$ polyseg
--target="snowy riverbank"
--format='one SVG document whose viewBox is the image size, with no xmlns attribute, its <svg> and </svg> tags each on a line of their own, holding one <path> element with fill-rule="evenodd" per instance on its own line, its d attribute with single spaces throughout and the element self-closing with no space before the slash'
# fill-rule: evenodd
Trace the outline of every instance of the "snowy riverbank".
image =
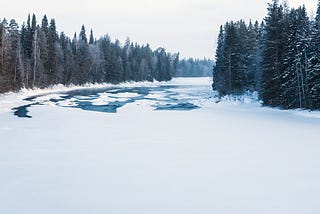
<svg viewBox="0 0 320 214">
<path fill-rule="evenodd" d="M 210 79 L 175 79 L 169 83 L 159 83 L 166 85 L 183 85 L 188 87 L 171 88 L 167 93 L 171 93 L 178 98 L 182 95 L 207 95 L 206 99 L 200 100 L 198 104 L 201 108 L 190 111 L 153 111 L 149 104 L 154 101 L 149 100 L 130 103 L 118 109 L 117 114 L 112 114 L 58 106 L 49 102 L 29 108 L 32 119 L 19 118 L 13 115 L 10 108 L 20 104 L 18 99 L 38 94 L 36 91 L 5 95 L 0 98 L 1 106 L 5 99 L 8 105 L 0 110 L 0 212 L 14 214 L 50 214 L 89 213 L 102 214 L 106 213 L 115 214 L 131 213 L 148 214 L 240 213 L 253 214 L 287 213 L 294 214 L 315 214 L 320 212 L 319 196 L 320 192 L 320 145 L 319 140 L 320 120 L 317 112 L 297 111 L 285 111 L 260 107 L 259 103 L 248 102 L 242 103 L 228 101 L 216 103 L 211 99 Z M 148 97 L 153 98 L 164 97 L 165 94 L 151 91 Z M 208 87 L 198 87 L 208 81 Z M 135 95 L 126 93 L 126 97 Z M 60 87 L 56 92 L 62 92 Z"/>
</svg>

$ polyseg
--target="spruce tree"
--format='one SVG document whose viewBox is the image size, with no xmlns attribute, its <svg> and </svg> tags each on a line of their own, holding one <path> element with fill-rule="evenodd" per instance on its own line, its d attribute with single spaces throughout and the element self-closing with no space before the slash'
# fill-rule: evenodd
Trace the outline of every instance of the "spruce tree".
<svg viewBox="0 0 320 214">
<path fill-rule="evenodd" d="M 283 53 L 284 55 L 283 46 L 283 38 L 285 37 L 283 34 L 283 10 L 282 6 L 279 6 L 278 1 L 274 0 L 272 4 L 269 4 L 268 11 L 268 15 L 265 19 L 265 28 L 263 57 L 262 64 L 263 73 L 262 74 L 262 84 L 261 97 L 263 101 L 264 105 L 273 106 L 278 106 L 280 102 L 281 90 L 280 92 L 281 82 L 281 77 L 283 62 Z"/>
<path fill-rule="evenodd" d="M 56 28 L 56 24 L 54 19 L 51 19 L 49 27 L 47 42 L 48 42 L 48 59 L 46 64 L 48 69 L 48 82 L 49 84 L 53 84 L 57 83 L 57 75 L 58 61 L 57 56 L 56 45 L 58 41 L 58 36 Z"/>
<path fill-rule="evenodd" d="M 227 80 L 227 94 L 241 94 L 244 89 L 244 69 L 242 43 L 241 39 L 245 39 L 240 37 L 240 23 L 235 24 L 234 22 L 226 23 L 225 30 L 225 36 L 224 53 L 224 57 L 226 65 L 226 69 L 222 72 L 226 72 Z"/>
<path fill-rule="evenodd" d="M 320 0 L 318 4 L 317 15 L 313 24 L 309 54 L 309 59 L 307 73 L 307 82 L 309 90 L 310 96 L 310 108 L 313 109 L 320 109 Z"/>
<path fill-rule="evenodd" d="M 152 51 L 148 45 L 144 46 L 134 45 L 128 40 L 123 47 L 117 39 L 114 43 L 107 35 L 101 39 L 95 41 L 91 30 L 89 43 L 86 34 L 85 28 L 83 25 L 79 36 L 75 35 L 72 40 L 63 33 L 58 36 L 55 20 L 52 18 L 49 25 L 46 14 L 42 19 L 41 26 L 37 25 L 36 17 L 33 13 L 32 18 L 29 14 L 27 22 L 23 24 L 20 32 L 17 23 L 12 19 L 9 25 L 6 20 L 0 21 L 0 93 L 21 88 L 46 87 L 53 84 L 61 83 L 66 85 L 71 83 L 78 84 L 84 84 L 90 82 L 108 82 L 117 83 L 131 80 L 138 81 L 145 80 L 152 81 L 156 78 L 161 81 L 171 79 L 171 75 L 176 72 L 178 61 L 178 55 L 173 55 L 169 54 L 163 49 Z"/>
<path fill-rule="evenodd" d="M 94 38 L 92 28 L 90 32 L 90 36 L 89 43 L 90 45 L 94 43 Z"/>
<path fill-rule="evenodd" d="M 225 43 L 224 36 L 224 31 L 223 26 L 220 26 L 220 30 L 217 43 L 217 49 L 215 57 L 216 63 L 213 69 L 213 89 L 218 91 L 220 94 L 221 95 L 225 95 L 227 92 L 227 86 L 226 81 L 227 79 L 226 72 L 223 72 L 227 70 L 226 63 L 224 56 L 224 47 Z"/>
<path fill-rule="evenodd" d="M 15 90 L 19 89 L 22 85 L 21 78 L 21 61 L 20 46 L 20 42 L 19 27 L 17 23 L 13 18 L 10 22 L 8 30 L 9 53 L 7 54 L 9 55 L 8 60 L 9 60 L 8 65 L 9 63 L 8 69 L 8 73 L 10 80 L 10 85 L 11 90 Z"/>
<path fill-rule="evenodd" d="M 79 84 L 83 84 L 87 82 L 87 80 L 90 69 L 91 64 L 89 52 L 89 46 L 84 25 L 83 25 L 80 32 L 78 41 L 78 45 L 76 55 L 77 75 L 78 82 Z"/>
<path fill-rule="evenodd" d="M 257 87 L 259 79 L 258 74 L 260 61 L 259 54 L 260 28 L 259 23 L 256 21 L 253 25 L 251 21 L 250 22 L 248 26 L 248 34 L 246 42 L 247 47 L 246 49 L 247 53 L 246 62 L 245 79 L 246 83 L 245 83 L 247 91 L 248 90 L 253 91 L 257 90 Z"/>
<path fill-rule="evenodd" d="M 283 66 L 282 78 L 281 91 L 281 102 L 280 106 L 284 108 L 307 108 L 307 98 L 308 100 L 307 91 L 306 78 L 307 56 L 308 40 L 305 38 L 308 38 L 308 29 L 309 27 L 308 22 L 308 18 L 304 7 L 301 7 L 297 9 L 292 9 L 286 18 L 287 22 L 285 30 L 287 39 L 287 45 L 285 46 L 285 50 Z"/>
</svg>

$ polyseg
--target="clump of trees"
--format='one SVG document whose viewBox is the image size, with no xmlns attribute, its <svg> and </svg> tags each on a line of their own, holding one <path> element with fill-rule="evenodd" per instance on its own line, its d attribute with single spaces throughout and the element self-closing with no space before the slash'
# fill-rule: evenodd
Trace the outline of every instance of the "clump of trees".
<svg viewBox="0 0 320 214">
<path fill-rule="evenodd" d="M 261 26 L 257 21 L 253 24 L 250 22 L 248 26 L 244 21 L 240 21 L 236 22 L 229 22 L 220 27 L 220 31 L 218 39 L 218 44 L 216 54 L 216 64 L 214 67 L 214 83 L 213 85 L 214 89 L 218 90 L 221 96 L 229 94 L 241 94 L 247 90 L 256 90 L 258 86 L 259 73 L 261 73 L 261 69 L 260 65 L 261 57 L 259 45 L 260 45 L 262 32 L 261 31 Z"/>
<path fill-rule="evenodd" d="M 214 64 L 213 60 L 207 59 L 206 58 L 202 59 L 198 59 L 188 58 L 189 59 L 184 59 L 180 60 L 177 67 L 176 72 L 174 75 L 176 77 L 212 77 L 212 68 Z"/>
<path fill-rule="evenodd" d="M 273 0 L 268 9 L 268 14 L 263 23 L 256 22 L 247 24 L 243 21 L 233 22 L 229 22 L 220 28 L 220 33 L 218 39 L 218 45 L 216 53 L 216 64 L 214 67 L 213 88 L 218 91 L 221 96 L 229 94 L 241 94 L 246 91 L 258 91 L 261 99 L 265 105 L 287 109 L 301 108 L 306 109 L 320 109 L 320 0 L 315 20 L 310 20 L 306 12 L 306 8 L 302 6 L 296 9 L 291 9 L 284 5 L 279 4 L 277 0 Z"/>
<path fill-rule="evenodd" d="M 171 79 L 172 74 L 176 72 L 178 61 L 178 54 L 171 54 L 166 52 L 163 47 L 153 51 L 149 45 L 139 45 L 131 42 L 128 38 L 122 46 L 117 39 L 114 43 L 107 34 L 98 40 L 94 38 L 92 30 L 90 32 L 89 38 L 83 25 L 78 36 L 76 33 L 72 39 L 67 36 L 62 32 L 59 34 L 56 29 L 56 24 L 54 19 L 49 20 L 45 14 L 40 24 L 36 21 L 36 17 L 33 13 L 32 18 L 29 14 L 27 21 L 20 28 L 14 19 L 8 21 L 5 19 L 0 22 L 0 93 L 15 90 L 22 88 L 46 87 L 55 84 L 75 84 L 79 85 L 87 83 L 100 83 L 104 82 L 117 83 L 128 81 L 167 81 Z"/>
</svg>

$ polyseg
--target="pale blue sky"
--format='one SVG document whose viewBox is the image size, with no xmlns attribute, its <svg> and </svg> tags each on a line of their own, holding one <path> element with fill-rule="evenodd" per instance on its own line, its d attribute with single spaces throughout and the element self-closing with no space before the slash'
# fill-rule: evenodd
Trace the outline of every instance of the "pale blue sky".
<svg viewBox="0 0 320 214">
<path fill-rule="evenodd" d="M 257 19 L 261 20 L 266 14 L 267 3 L 272 0 L 160 0 L 156 1 L 152 0 L 54 0 L 0 0 L 1 4 L 0 11 L 0 17 L 14 18 L 20 23 L 25 21 L 28 13 L 36 13 L 39 22 L 44 14 L 47 14 L 49 18 L 55 18 L 57 22 L 58 31 L 64 30 L 71 37 L 75 31 L 78 32 L 82 24 L 85 24 L 88 31 L 92 27 L 97 37 L 107 33 L 113 38 L 117 38 L 121 41 L 124 41 L 128 35 L 132 40 L 142 44 L 149 43 L 154 48 L 161 46 L 172 52 L 180 52 L 182 57 L 202 57 L 213 58 L 216 44 L 216 39 L 218 31 L 220 25 L 230 20 L 237 20 L 242 18 L 246 20 L 253 19 Z M 289 6 L 297 6 L 305 3 L 309 12 L 316 11 L 317 0 L 289 0 Z"/>
</svg>

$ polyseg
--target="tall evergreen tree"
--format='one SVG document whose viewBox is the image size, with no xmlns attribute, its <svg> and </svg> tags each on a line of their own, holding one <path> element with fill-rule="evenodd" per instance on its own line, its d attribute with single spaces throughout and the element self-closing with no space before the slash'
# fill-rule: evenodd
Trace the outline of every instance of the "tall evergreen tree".
<svg viewBox="0 0 320 214">
<path fill-rule="evenodd" d="M 273 0 L 268 9 L 268 14 L 261 26 L 257 22 L 253 25 L 251 21 L 247 27 L 242 21 L 236 22 L 228 22 L 220 31 L 216 56 L 216 64 L 214 68 L 213 87 L 221 95 L 242 93 L 243 89 L 252 91 L 257 89 L 264 104 L 268 106 L 286 108 L 290 109 L 295 108 L 320 109 L 320 0 L 316 20 L 311 22 L 308 17 L 304 6 L 290 10 L 286 3 L 280 5 L 277 0 Z"/>
<path fill-rule="evenodd" d="M 15 20 L 13 18 L 10 22 L 8 30 L 8 34 L 9 50 L 9 68 L 11 87 L 15 90 L 20 88 L 22 84 L 20 75 L 21 73 L 21 63 L 20 44 L 19 27 Z"/>
<path fill-rule="evenodd" d="M 306 108 L 308 101 L 308 89 L 306 81 L 307 76 L 306 72 L 307 64 L 307 58 L 308 38 L 308 33 L 309 29 L 308 18 L 304 7 L 301 7 L 297 9 L 292 9 L 287 18 L 287 23 L 285 31 L 288 40 L 285 49 L 284 59 L 283 66 L 281 92 L 281 106 L 284 108 Z"/>
<path fill-rule="evenodd" d="M 57 71 L 58 65 L 57 67 L 58 60 L 57 56 L 56 45 L 58 41 L 58 36 L 56 28 L 56 23 L 54 19 L 51 19 L 48 31 L 48 36 L 47 40 L 48 44 L 48 59 L 46 64 L 48 72 L 48 78 L 50 83 L 55 84 L 57 83 Z"/>
<path fill-rule="evenodd" d="M 94 38 L 92 28 L 90 32 L 90 36 L 89 43 L 90 45 L 94 43 Z"/>
<path fill-rule="evenodd" d="M 313 109 L 320 109 L 320 0 L 318 4 L 317 14 L 315 20 L 313 24 L 311 39 L 311 42 L 309 52 L 309 59 L 307 73 L 307 83 L 309 88 L 310 94 L 310 107 Z"/>
<path fill-rule="evenodd" d="M 224 72 L 226 72 L 227 80 L 227 94 L 239 94 L 243 92 L 244 88 L 244 74 L 243 53 L 241 39 L 245 39 L 240 37 L 240 25 L 235 24 L 234 22 L 226 23 L 225 30 L 225 38 L 224 53 L 223 53 L 225 61 L 226 69 Z"/>
<path fill-rule="evenodd" d="M 261 72 L 259 67 L 260 61 L 259 51 L 260 33 L 260 27 L 258 22 L 256 21 L 253 25 L 251 21 L 249 22 L 248 28 L 246 44 L 246 53 L 247 55 L 245 61 L 246 65 L 245 74 L 246 85 L 246 89 L 252 91 L 257 90 L 257 86 L 259 79 L 259 73 Z"/>
<path fill-rule="evenodd" d="M 10 89 L 10 74 L 8 74 L 8 52 L 9 48 L 8 47 L 8 43 L 7 34 L 8 24 L 6 19 L 4 19 L 0 24 L 0 90 L 5 91 L 11 90 Z"/>
<path fill-rule="evenodd" d="M 76 58 L 77 74 L 78 84 L 83 84 L 87 82 L 88 75 L 90 70 L 91 63 L 90 61 L 89 50 L 89 46 L 84 25 L 83 25 L 80 32 L 78 41 L 78 45 L 76 53 Z"/>
<path fill-rule="evenodd" d="M 223 72 L 227 70 L 227 69 L 224 56 L 224 45 L 225 43 L 224 38 L 225 38 L 224 34 L 224 30 L 222 25 L 221 24 L 217 44 L 217 49 L 215 57 L 216 63 L 213 69 L 213 88 L 214 90 L 218 90 L 220 94 L 225 95 L 227 92 L 227 86 L 226 79 L 227 81 L 226 72 Z"/>
<path fill-rule="evenodd" d="M 278 106 L 280 102 L 281 91 L 280 90 L 281 84 L 282 68 L 284 51 L 283 46 L 283 39 L 285 36 L 283 30 L 283 19 L 284 15 L 282 6 L 278 5 L 278 0 L 273 0 L 273 4 L 269 4 L 268 15 L 265 20 L 265 26 L 264 45 L 262 66 L 263 70 L 262 77 L 262 84 L 261 97 L 265 105 L 274 106 Z"/>
</svg>

